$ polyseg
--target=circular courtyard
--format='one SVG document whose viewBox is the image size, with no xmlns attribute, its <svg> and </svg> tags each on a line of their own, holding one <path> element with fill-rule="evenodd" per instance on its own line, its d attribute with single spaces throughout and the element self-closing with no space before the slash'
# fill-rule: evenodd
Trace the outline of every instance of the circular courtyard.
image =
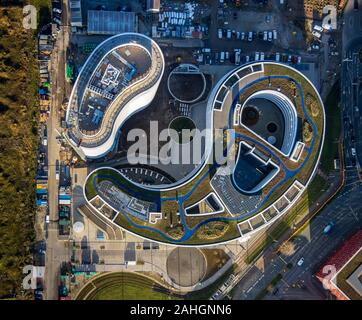
<svg viewBox="0 0 362 320">
<path fill-rule="evenodd" d="M 174 249 L 170 254 L 167 259 L 167 271 L 168 275 L 173 282 L 180 286 L 184 287 L 188 287 L 193 286 L 200 282 L 204 278 L 206 271 L 206 259 L 204 255 L 200 250 L 195 248 L 180 247 Z"/>
</svg>

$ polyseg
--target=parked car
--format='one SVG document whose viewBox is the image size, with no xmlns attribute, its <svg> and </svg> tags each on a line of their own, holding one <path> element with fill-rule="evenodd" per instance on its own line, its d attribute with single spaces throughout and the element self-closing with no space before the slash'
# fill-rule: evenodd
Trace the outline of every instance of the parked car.
<svg viewBox="0 0 362 320">
<path fill-rule="evenodd" d="M 54 22 L 59 25 L 61 25 L 61 20 L 58 18 L 54 17 L 53 19 L 53 23 Z"/>
<path fill-rule="evenodd" d="M 253 32 L 249 32 L 248 35 L 248 40 L 250 43 L 253 39 Z"/>
<path fill-rule="evenodd" d="M 260 60 L 263 61 L 264 61 L 265 56 L 263 51 L 262 53 L 261 51 L 260 56 Z"/>
<path fill-rule="evenodd" d="M 259 61 L 259 52 L 256 52 L 255 55 L 255 61 Z"/>
<path fill-rule="evenodd" d="M 313 29 L 318 32 L 322 33 L 323 32 L 323 28 L 321 26 L 317 25 L 315 25 Z"/>
<path fill-rule="evenodd" d="M 273 39 L 276 40 L 277 40 L 277 30 L 273 30 Z"/>
<path fill-rule="evenodd" d="M 273 33 L 274 32 L 270 31 L 268 33 L 268 41 L 272 41 L 273 39 Z"/>
<path fill-rule="evenodd" d="M 221 39 L 222 39 L 223 35 L 222 34 L 222 29 L 218 29 L 218 38 Z"/>
<path fill-rule="evenodd" d="M 313 36 L 319 39 L 321 38 L 321 33 L 320 33 L 317 31 L 313 31 L 312 34 Z"/>
<path fill-rule="evenodd" d="M 276 56 L 275 61 L 278 62 L 280 61 L 280 53 L 276 53 Z"/>
<path fill-rule="evenodd" d="M 355 148 L 351 148 L 351 153 L 354 158 L 356 155 L 356 149 Z"/>
<path fill-rule="evenodd" d="M 220 54 L 220 63 L 223 63 L 225 58 L 225 54 L 226 53 L 222 52 Z"/>
</svg>

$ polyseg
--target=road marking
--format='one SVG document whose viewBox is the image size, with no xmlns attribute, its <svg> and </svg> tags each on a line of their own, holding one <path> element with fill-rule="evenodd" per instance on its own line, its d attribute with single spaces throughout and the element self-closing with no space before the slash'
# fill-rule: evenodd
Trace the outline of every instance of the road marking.
<svg viewBox="0 0 362 320">
<path fill-rule="evenodd" d="M 357 215 L 350 205 L 349 204 L 350 211 L 351 209 L 352 214 L 357 221 L 359 221 L 359 219 Z"/>
</svg>

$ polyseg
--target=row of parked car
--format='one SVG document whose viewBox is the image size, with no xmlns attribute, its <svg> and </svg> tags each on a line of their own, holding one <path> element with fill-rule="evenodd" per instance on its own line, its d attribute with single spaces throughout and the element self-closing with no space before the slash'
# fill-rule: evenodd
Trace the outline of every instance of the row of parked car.
<svg viewBox="0 0 362 320">
<path fill-rule="evenodd" d="M 211 65 L 213 64 L 234 63 L 235 65 L 239 65 L 242 63 L 247 63 L 252 61 L 256 61 L 273 60 L 277 62 L 281 62 L 295 64 L 301 64 L 302 60 L 301 56 L 293 55 L 289 54 L 282 54 L 278 52 L 274 54 L 266 54 L 263 52 L 255 52 L 255 55 L 242 55 L 241 50 L 236 48 L 233 52 L 226 51 L 216 52 L 212 52 L 210 48 L 204 48 L 195 52 L 198 62 Z"/>
<path fill-rule="evenodd" d="M 248 31 L 250 32 L 241 32 L 229 29 L 223 29 L 219 28 L 218 31 L 218 38 L 220 39 L 227 38 L 225 39 L 235 40 L 239 40 L 251 42 L 255 39 L 257 39 L 272 42 L 270 41 L 277 40 L 278 35 L 277 30 L 271 30 L 256 32 Z"/>
<path fill-rule="evenodd" d="M 62 15 L 61 5 L 60 1 L 53 1 L 52 5 L 53 9 L 52 11 L 53 15 L 53 22 L 57 24 L 58 26 L 61 25 L 61 13 Z"/>
</svg>

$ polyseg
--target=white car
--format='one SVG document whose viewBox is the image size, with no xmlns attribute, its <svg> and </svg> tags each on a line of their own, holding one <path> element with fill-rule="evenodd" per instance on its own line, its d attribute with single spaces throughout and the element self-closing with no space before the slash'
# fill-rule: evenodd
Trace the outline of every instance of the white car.
<svg viewBox="0 0 362 320">
<path fill-rule="evenodd" d="M 354 156 L 355 158 L 356 154 L 356 149 L 355 148 L 351 148 L 351 152 L 352 156 Z"/>
<path fill-rule="evenodd" d="M 59 25 L 61 25 L 61 20 L 55 17 L 53 18 L 53 22 L 54 22 Z"/>
<path fill-rule="evenodd" d="M 313 36 L 319 39 L 321 38 L 321 33 L 317 32 L 318 31 L 313 31 L 312 34 Z"/>
<path fill-rule="evenodd" d="M 277 30 L 273 30 L 273 39 L 276 40 L 277 40 Z"/>
<path fill-rule="evenodd" d="M 322 33 L 323 32 L 323 28 L 320 26 L 319 25 L 315 25 L 313 29 L 317 31 L 318 32 Z"/>
<path fill-rule="evenodd" d="M 268 33 L 268 41 L 272 41 L 273 39 L 273 33 L 274 32 L 270 31 Z"/>
<path fill-rule="evenodd" d="M 221 39 L 222 39 L 223 35 L 222 34 L 222 29 L 218 29 L 218 38 Z"/>
<path fill-rule="evenodd" d="M 241 32 L 241 40 L 245 40 L 245 32 Z"/>
<path fill-rule="evenodd" d="M 302 59 L 301 56 L 298 56 L 297 64 L 301 64 Z"/>
<path fill-rule="evenodd" d="M 280 61 L 280 53 L 276 53 L 276 56 L 275 61 L 278 62 Z"/>
<path fill-rule="evenodd" d="M 259 61 L 259 52 L 256 52 L 255 55 L 255 61 Z"/>
<path fill-rule="evenodd" d="M 249 32 L 248 35 L 248 40 L 250 43 L 253 39 L 253 32 Z"/>
<path fill-rule="evenodd" d="M 302 266 L 304 262 L 304 258 L 302 257 L 297 263 L 297 264 L 300 268 Z"/>
<path fill-rule="evenodd" d="M 263 61 L 264 61 L 265 56 L 263 51 L 262 53 L 261 51 L 260 56 L 260 60 Z"/>
<path fill-rule="evenodd" d="M 268 40 L 268 32 L 266 31 L 264 31 L 263 36 L 263 40 L 266 41 Z"/>
</svg>

